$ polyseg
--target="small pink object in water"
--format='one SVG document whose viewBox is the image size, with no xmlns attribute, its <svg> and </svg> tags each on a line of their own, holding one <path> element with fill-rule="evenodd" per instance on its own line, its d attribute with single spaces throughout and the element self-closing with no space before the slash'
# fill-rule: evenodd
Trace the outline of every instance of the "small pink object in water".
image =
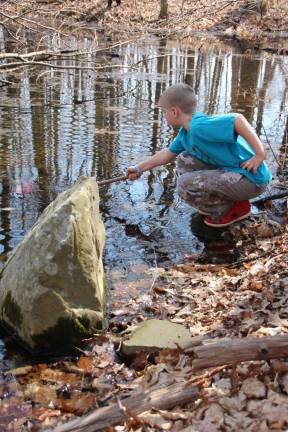
<svg viewBox="0 0 288 432">
<path fill-rule="evenodd" d="M 22 181 L 24 182 L 19 182 L 15 183 L 12 187 L 12 192 L 20 196 L 24 196 L 26 194 L 31 193 L 35 190 L 36 186 L 34 182 L 32 181 Z"/>
</svg>

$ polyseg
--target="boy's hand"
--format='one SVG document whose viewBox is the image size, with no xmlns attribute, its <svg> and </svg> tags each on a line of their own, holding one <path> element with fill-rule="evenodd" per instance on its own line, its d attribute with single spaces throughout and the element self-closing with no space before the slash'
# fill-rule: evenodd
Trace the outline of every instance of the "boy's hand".
<svg viewBox="0 0 288 432">
<path fill-rule="evenodd" d="M 260 155 L 256 155 L 253 157 L 241 164 L 241 167 L 249 171 L 251 171 L 255 174 L 256 174 L 259 166 L 263 161 L 265 158 L 265 156 Z"/>
<path fill-rule="evenodd" d="M 126 171 L 126 175 L 129 180 L 135 180 L 139 178 L 142 174 L 142 170 L 137 166 L 130 166 L 132 167 L 128 167 Z"/>
</svg>

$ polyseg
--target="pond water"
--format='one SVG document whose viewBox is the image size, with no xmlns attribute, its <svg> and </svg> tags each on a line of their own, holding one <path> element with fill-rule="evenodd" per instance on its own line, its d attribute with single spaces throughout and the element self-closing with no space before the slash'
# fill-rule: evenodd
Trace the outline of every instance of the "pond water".
<svg viewBox="0 0 288 432">
<path fill-rule="evenodd" d="M 168 85 L 182 81 L 189 83 L 195 90 L 199 98 L 198 110 L 210 113 L 241 112 L 253 124 L 265 145 L 274 176 L 278 173 L 276 159 L 287 132 L 287 80 L 288 62 L 286 57 L 261 53 L 244 55 L 237 50 L 222 44 L 210 49 L 177 42 L 153 39 L 145 42 L 126 44 L 95 56 L 87 55 L 86 61 L 73 58 L 57 61 L 57 65 L 92 67 L 95 62 L 112 61 L 116 67 L 96 71 L 75 69 L 40 71 L 36 80 L 23 70 L 18 85 L 0 87 L 0 259 L 2 263 L 35 222 L 43 210 L 57 195 L 75 182 L 80 175 L 95 176 L 99 180 L 121 175 L 127 166 L 137 163 L 169 143 L 175 132 L 169 128 L 157 106 L 159 96 Z M 164 266 L 182 260 L 184 255 L 203 248 L 190 226 L 193 209 L 179 200 L 175 191 L 175 166 L 171 165 L 145 173 L 138 181 L 115 183 L 100 189 L 101 209 L 106 228 L 105 264 L 110 286 L 118 296 L 126 295 L 130 288 L 145 287 L 144 276 L 149 267 Z M 93 42 L 87 38 L 81 42 L 85 51 L 93 48 Z M 6 80 L 14 76 L 5 75 Z"/>
</svg>

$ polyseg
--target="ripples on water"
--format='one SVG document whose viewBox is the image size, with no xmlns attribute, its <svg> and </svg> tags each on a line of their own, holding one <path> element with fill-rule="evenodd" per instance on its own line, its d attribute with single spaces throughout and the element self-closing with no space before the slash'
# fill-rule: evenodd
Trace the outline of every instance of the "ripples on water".
<svg viewBox="0 0 288 432">
<path fill-rule="evenodd" d="M 166 86 L 182 81 L 189 83 L 195 89 L 199 99 L 198 110 L 212 114 L 233 111 L 242 112 L 254 126 L 264 142 L 275 174 L 276 166 L 269 142 L 276 153 L 284 139 L 287 110 L 287 89 L 285 83 L 287 72 L 287 58 L 278 56 L 243 56 L 230 49 L 216 49 L 205 52 L 179 43 L 154 40 L 145 44 L 132 44 L 118 48 L 115 63 L 126 65 L 139 62 L 137 69 L 116 68 L 96 74 L 91 71 L 68 70 L 41 74 L 38 80 L 30 78 L 28 72 L 22 72 L 20 86 L 1 88 L 0 113 L 0 158 L 1 175 L 0 198 L 0 256 L 2 263 L 35 222 L 45 207 L 61 192 L 75 182 L 80 175 L 96 176 L 99 180 L 119 175 L 130 165 L 142 160 L 168 144 L 174 133 L 167 125 L 157 107 L 158 98 Z M 190 227 L 192 208 L 179 200 L 175 192 L 175 177 L 174 166 L 157 168 L 152 173 L 145 173 L 139 181 L 114 184 L 101 189 L 101 208 L 106 227 L 107 236 L 105 262 L 112 286 L 123 289 L 149 266 L 162 265 L 176 261 L 201 246 Z M 84 66 L 92 65 L 92 57 L 88 56 Z M 26 185 L 32 182 L 35 188 L 30 192 Z M 76 60 L 62 60 L 67 64 L 74 65 Z M 89 39 L 82 46 L 89 49 Z"/>
</svg>

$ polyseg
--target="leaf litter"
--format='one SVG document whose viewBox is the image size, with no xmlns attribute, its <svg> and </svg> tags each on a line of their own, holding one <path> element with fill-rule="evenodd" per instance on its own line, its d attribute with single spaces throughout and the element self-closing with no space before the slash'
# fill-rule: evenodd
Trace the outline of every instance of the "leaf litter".
<svg viewBox="0 0 288 432">
<path fill-rule="evenodd" d="M 173 409 L 160 409 L 152 408 L 135 415 L 131 412 L 119 423 L 108 427 L 107 431 L 197 431 L 202 432 L 247 430 L 247 432 L 284 431 L 288 426 L 288 362 L 285 358 L 268 361 L 251 361 L 193 372 L 191 357 L 180 346 L 176 349 L 165 349 L 157 353 L 138 352 L 126 357 L 121 352 L 121 341 L 127 328 L 152 317 L 183 324 L 193 336 L 204 335 L 215 341 L 223 338 L 255 336 L 272 336 L 288 333 L 288 229 L 273 222 L 254 218 L 236 225 L 231 230 L 241 249 L 241 259 L 231 264 L 205 264 L 190 260 L 169 269 L 153 269 L 154 284 L 151 290 L 129 299 L 111 299 L 110 314 L 110 331 L 105 335 L 97 335 L 85 341 L 85 347 L 77 359 L 31 365 L 27 364 L 15 369 L 4 371 L 0 385 L 0 430 L 22 431 L 51 430 L 57 425 L 106 406 L 113 405 L 118 398 L 128 397 L 133 391 L 166 387 L 173 383 L 199 386 L 199 394 L 197 399 L 183 405 L 180 399 Z"/>
</svg>

